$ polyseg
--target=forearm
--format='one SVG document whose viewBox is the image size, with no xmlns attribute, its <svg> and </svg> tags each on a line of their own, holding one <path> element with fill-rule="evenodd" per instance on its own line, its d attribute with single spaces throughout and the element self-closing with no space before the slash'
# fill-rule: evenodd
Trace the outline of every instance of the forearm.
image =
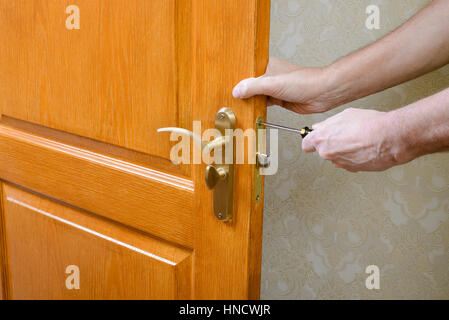
<svg viewBox="0 0 449 320">
<path fill-rule="evenodd" d="M 434 0 L 432 3 L 395 31 L 378 41 L 337 61 L 328 68 L 329 82 L 329 87 L 326 94 L 332 107 L 340 105 L 372 94 L 394 86 L 434 70 L 449 62 L 449 0 Z"/>
<path fill-rule="evenodd" d="M 408 106 L 388 113 L 386 114 L 387 122 L 386 130 L 390 131 L 392 141 L 396 141 L 395 153 L 399 163 L 405 163 L 423 155 L 443 151 L 449 149 L 449 89 L 446 90 Z"/>
</svg>

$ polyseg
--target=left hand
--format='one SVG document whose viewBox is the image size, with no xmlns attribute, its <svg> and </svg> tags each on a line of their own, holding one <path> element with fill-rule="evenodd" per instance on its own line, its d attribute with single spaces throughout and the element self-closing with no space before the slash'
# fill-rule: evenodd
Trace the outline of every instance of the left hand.
<svg viewBox="0 0 449 320">
<path fill-rule="evenodd" d="M 398 160 L 403 158 L 402 153 L 402 143 L 397 138 L 388 118 L 388 113 L 371 110 L 357 109 L 350 108 L 324 121 L 313 126 L 314 131 L 307 136 L 303 141 L 302 145 L 304 152 L 317 152 L 323 159 L 332 161 L 335 166 L 339 168 L 343 168 L 351 172 L 366 171 L 382 171 L 399 164 L 407 162 Z"/>
</svg>

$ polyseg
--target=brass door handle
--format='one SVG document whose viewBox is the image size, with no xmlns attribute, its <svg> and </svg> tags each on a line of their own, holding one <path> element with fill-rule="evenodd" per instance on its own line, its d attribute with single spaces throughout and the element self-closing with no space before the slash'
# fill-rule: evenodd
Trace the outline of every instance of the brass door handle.
<svg viewBox="0 0 449 320">
<path fill-rule="evenodd" d="M 236 124 L 236 119 L 234 113 L 229 108 L 222 108 L 217 113 L 215 119 L 215 128 L 221 134 L 212 141 L 203 141 L 201 137 L 186 129 L 173 127 L 158 129 L 158 132 L 174 132 L 190 136 L 202 151 L 202 153 L 207 155 L 216 149 L 222 148 L 222 152 L 214 152 L 215 164 L 207 166 L 205 173 L 205 181 L 208 189 L 213 190 L 214 214 L 221 221 L 231 221 L 233 214 L 234 184 L 234 163 L 235 159 L 234 150 L 234 131 Z M 232 160 L 230 164 L 225 161 L 227 161 Z M 217 158 L 221 155 L 221 159 Z"/>
<path fill-rule="evenodd" d="M 224 137 L 222 136 L 218 137 L 212 141 L 208 142 L 209 141 L 202 141 L 201 138 L 191 131 L 183 128 L 175 127 L 168 127 L 164 128 L 159 128 L 156 132 L 173 132 L 184 135 L 192 137 L 193 140 L 204 154 L 209 154 L 214 148 L 225 146 L 229 141 L 230 137 Z"/>
</svg>

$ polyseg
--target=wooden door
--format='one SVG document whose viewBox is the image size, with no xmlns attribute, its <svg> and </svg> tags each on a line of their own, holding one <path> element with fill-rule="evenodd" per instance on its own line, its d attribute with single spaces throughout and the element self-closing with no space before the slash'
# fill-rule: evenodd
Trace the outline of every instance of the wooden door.
<svg viewBox="0 0 449 320">
<path fill-rule="evenodd" d="M 205 165 L 174 165 L 170 160 L 170 149 L 177 142 L 170 142 L 168 134 L 156 133 L 157 128 L 171 126 L 192 129 L 193 120 L 201 121 L 202 128 L 213 128 L 216 111 L 226 106 L 236 114 L 238 129 L 254 128 L 256 118 L 265 114 L 265 99 L 236 100 L 231 97 L 232 87 L 242 79 L 263 74 L 268 59 L 269 0 L 0 0 L 0 177 L 1 181 L 0 248 L 0 298 L 7 299 L 242 299 L 259 298 L 263 201 L 254 201 L 254 164 L 235 165 L 234 219 L 226 223 L 217 220 L 213 212 L 213 196 L 204 183 Z"/>
</svg>

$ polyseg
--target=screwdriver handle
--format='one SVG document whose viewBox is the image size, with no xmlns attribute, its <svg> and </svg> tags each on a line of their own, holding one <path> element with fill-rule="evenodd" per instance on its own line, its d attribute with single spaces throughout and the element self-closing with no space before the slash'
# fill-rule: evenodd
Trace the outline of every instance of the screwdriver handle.
<svg viewBox="0 0 449 320">
<path fill-rule="evenodd" d="M 301 130 L 300 134 L 302 138 L 304 138 L 310 133 L 314 130 L 312 129 L 309 128 L 309 127 L 305 127 L 302 129 Z"/>
</svg>

